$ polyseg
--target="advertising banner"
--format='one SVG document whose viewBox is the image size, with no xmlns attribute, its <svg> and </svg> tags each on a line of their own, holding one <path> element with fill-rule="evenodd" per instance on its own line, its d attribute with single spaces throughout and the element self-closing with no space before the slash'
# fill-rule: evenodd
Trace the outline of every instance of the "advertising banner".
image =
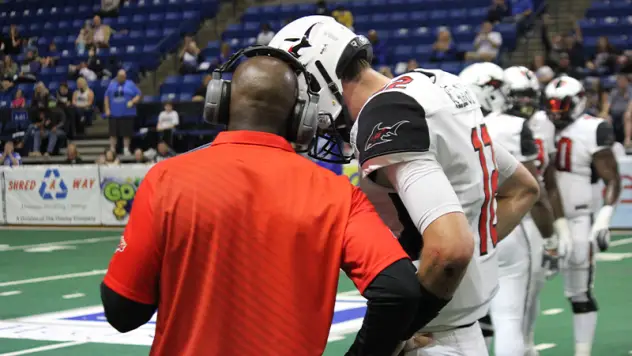
<svg viewBox="0 0 632 356">
<path fill-rule="evenodd" d="M 151 165 L 135 164 L 112 167 L 100 166 L 101 208 L 101 221 L 103 225 L 118 225 L 123 226 L 127 223 L 136 192 L 143 178 L 151 167 Z"/>
<path fill-rule="evenodd" d="M 3 172 L 4 168 L 0 166 L 0 224 L 6 224 L 5 206 L 4 189 L 5 191 L 4 184 L 4 174 Z"/>
<path fill-rule="evenodd" d="M 9 224 L 73 225 L 100 225 L 100 212 L 99 207 L 100 191 L 98 175 L 98 169 L 96 165 L 75 166 L 52 166 L 38 166 L 16 167 L 4 170 L 6 211 L 6 219 Z"/>
<path fill-rule="evenodd" d="M 611 223 L 610 227 L 616 229 L 632 229 L 632 157 L 628 156 L 618 158 L 620 173 L 622 181 L 621 186 L 621 194 L 619 202 L 616 207 Z M 601 182 L 601 189 L 603 194 L 603 182 Z"/>
</svg>

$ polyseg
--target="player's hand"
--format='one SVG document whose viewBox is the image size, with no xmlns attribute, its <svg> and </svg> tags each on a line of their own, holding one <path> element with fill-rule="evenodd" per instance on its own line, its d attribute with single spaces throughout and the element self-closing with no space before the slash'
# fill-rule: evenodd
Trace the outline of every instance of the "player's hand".
<svg viewBox="0 0 632 356">
<path fill-rule="evenodd" d="M 421 348 L 425 347 L 432 343 L 431 334 L 425 333 L 417 333 L 408 340 L 400 343 L 396 349 L 392 356 L 404 356 L 407 352 L 415 350 Z"/>
<path fill-rule="evenodd" d="M 547 280 L 553 279 L 559 272 L 559 258 L 557 254 L 557 251 L 553 250 L 546 250 L 546 248 L 543 252 L 542 261 L 542 266 L 545 270 L 545 276 Z"/>
<path fill-rule="evenodd" d="M 545 250 L 555 250 L 557 253 L 557 255 L 561 260 L 566 261 L 569 259 L 572 253 L 573 243 L 571 236 L 570 228 L 568 222 L 565 218 L 559 218 L 554 222 L 554 226 L 555 234 L 551 237 L 545 241 Z"/>
<path fill-rule="evenodd" d="M 134 106 L 134 102 L 130 100 L 130 101 L 127 102 L 127 106 L 128 108 L 132 108 Z"/>
<path fill-rule="evenodd" d="M 610 241 L 610 232 L 608 226 L 597 226 L 593 225 L 591 234 L 592 240 L 596 242 L 600 252 L 604 252 L 608 249 Z"/>
</svg>

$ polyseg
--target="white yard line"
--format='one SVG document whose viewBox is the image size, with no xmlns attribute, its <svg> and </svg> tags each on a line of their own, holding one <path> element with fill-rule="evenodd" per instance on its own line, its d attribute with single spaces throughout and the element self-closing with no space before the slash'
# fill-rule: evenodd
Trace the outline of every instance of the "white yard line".
<svg viewBox="0 0 632 356">
<path fill-rule="evenodd" d="M 84 272 L 66 274 L 43 277 L 21 280 L 12 281 L 0 282 L 0 287 L 4 287 L 11 286 L 27 284 L 38 283 L 50 281 L 59 280 L 78 278 L 99 275 L 103 275 L 107 272 L 107 268 L 102 270 L 95 270 Z"/>
<path fill-rule="evenodd" d="M 2 245 L 0 247 L 0 252 L 23 250 L 43 247 L 52 246 L 76 245 L 85 244 L 92 244 L 96 243 L 112 241 L 116 241 L 120 239 L 120 236 L 107 236 L 105 237 L 89 238 L 85 239 L 69 240 L 43 243 L 27 245 L 10 246 Z"/>
<path fill-rule="evenodd" d="M 69 347 L 89 343 L 84 341 L 74 341 L 72 342 L 67 342 L 44 346 L 28 349 L 12 352 L 0 354 L 0 356 L 16 356 L 36 353 L 45 351 L 52 350 Z"/>
<path fill-rule="evenodd" d="M 73 293 L 71 294 L 67 294 L 62 296 L 63 299 L 73 299 L 83 297 L 86 295 L 82 293 Z"/>
<path fill-rule="evenodd" d="M 17 290 L 14 290 L 12 291 L 1 292 L 0 295 L 1 296 L 9 296 L 18 295 L 22 293 L 21 291 Z"/>
<path fill-rule="evenodd" d="M 625 239 L 621 239 L 615 240 L 610 242 L 610 246 L 613 247 L 624 245 L 632 243 L 632 238 L 623 238 Z"/>
</svg>

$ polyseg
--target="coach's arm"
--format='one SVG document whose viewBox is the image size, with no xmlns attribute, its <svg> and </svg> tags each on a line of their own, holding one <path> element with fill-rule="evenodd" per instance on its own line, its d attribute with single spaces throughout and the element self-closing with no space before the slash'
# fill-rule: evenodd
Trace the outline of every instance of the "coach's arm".
<svg viewBox="0 0 632 356">
<path fill-rule="evenodd" d="M 101 283 L 100 289 L 102 302 L 104 308 L 107 321 L 111 325 L 118 331 L 123 333 L 131 331 L 143 325 L 149 321 L 157 309 L 156 305 L 149 305 L 136 302 L 121 295 L 108 287 L 105 283 Z"/>
<path fill-rule="evenodd" d="M 421 290 L 416 278 L 414 266 L 391 232 L 384 224 L 364 194 L 357 188 L 353 187 L 351 210 L 344 235 L 341 267 L 368 301 L 366 314 L 362 326 L 346 356 L 377 355 L 390 356 L 400 342 L 411 337 L 410 326 L 418 310 L 421 296 Z"/>
</svg>

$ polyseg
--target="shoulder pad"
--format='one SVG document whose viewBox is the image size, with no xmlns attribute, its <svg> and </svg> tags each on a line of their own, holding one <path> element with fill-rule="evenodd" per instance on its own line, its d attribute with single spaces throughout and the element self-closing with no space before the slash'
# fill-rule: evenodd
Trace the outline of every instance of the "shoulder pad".
<svg viewBox="0 0 632 356">
<path fill-rule="evenodd" d="M 374 96 L 365 104 L 358 117 L 356 145 L 361 166 L 369 159 L 390 154 L 410 152 L 424 152 L 430 149 L 430 137 L 425 110 L 415 98 L 398 90 L 384 91 Z"/>
</svg>

